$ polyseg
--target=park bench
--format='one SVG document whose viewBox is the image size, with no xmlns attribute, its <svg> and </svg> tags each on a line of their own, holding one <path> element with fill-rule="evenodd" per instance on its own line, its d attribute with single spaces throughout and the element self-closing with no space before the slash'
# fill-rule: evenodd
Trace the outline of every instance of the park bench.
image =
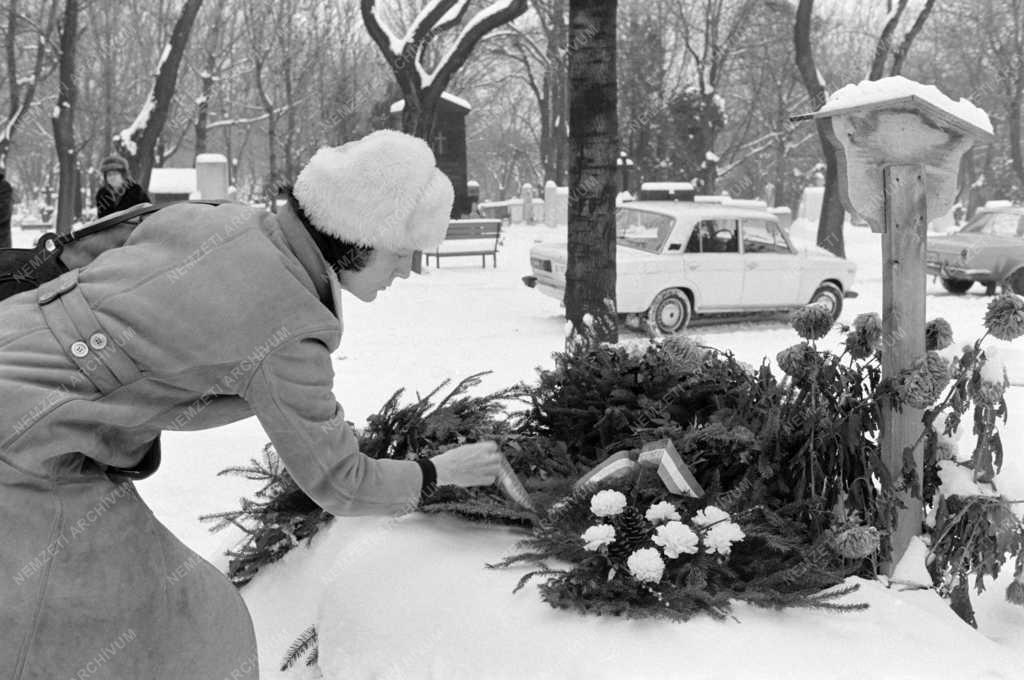
<svg viewBox="0 0 1024 680">
<path fill-rule="evenodd" d="M 481 255 L 482 267 L 486 267 L 486 259 L 488 255 L 492 256 L 494 265 L 496 268 L 496 255 L 500 240 L 502 221 L 495 219 L 462 219 L 450 221 L 444 241 L 436 247 L 433 252 L 424 252 L 427 265 L 433 256 L 438 266 L 441 257 Z"/>
</svg>

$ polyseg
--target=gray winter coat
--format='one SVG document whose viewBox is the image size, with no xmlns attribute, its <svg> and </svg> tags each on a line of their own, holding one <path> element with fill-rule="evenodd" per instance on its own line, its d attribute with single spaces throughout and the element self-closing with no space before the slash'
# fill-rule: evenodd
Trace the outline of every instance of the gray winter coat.
<svg viewBox="0 0 1024 680">
<path fill-rule="evenodd" d="M 309 234 L 297 220 L 234 204 L 215 206 L 184 204 L 165 209 L 141 223 L 123 247 L 106 252 L 89 265 L 0 304 L 0 632 L 0 678 L 71 678 L 87 667 L 91 678 L 257 678 L 253 629 L 241 598 L 223 575 L 184 546 L 159 523 L 118 470 L 145 467 L 157 458 L 160 431 L 205 429 L 256 415 L 294 479 L 321 506 L 333 514 L 401 513 L 416 507 L 423 478 L 416 462 L 373 460 L 362 454 L 333 394 L 332 352 L 340 345 L 341 325 L 336 312 L 337 282 Z"/>
</svg>

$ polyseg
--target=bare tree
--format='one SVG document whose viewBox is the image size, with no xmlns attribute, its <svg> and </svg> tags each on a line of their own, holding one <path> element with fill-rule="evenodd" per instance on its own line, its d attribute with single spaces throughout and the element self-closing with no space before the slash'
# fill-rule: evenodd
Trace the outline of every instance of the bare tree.
<svg viewBox="0 0 1024 680">
<path fill-rule="evenodd" d="M 204 0 L 186 0 L 173 27 L 169 41 L 162 51 L 152 88 L 144 104 L 132 124 L 114 136 L 114 148 L 128 160 L 132 172 L 139 183 L 144 187 L 148 186 L 149 178 L 155 159 L 155 152 L 158 140 L 163 132 L 177 84 L 179 67 L 190 37 L 196 16 Z"/>
<path fill-rule="evenodd" d="M 817 236 L 817 245 L 826 249 L 840 257 L 845 257 L 845 245 L 843 235 L 843 226 L 845 219 L 845 211 L 838 192 L 838 161 L 836 151 L 827 138 L 825 120 L 819 119 L 816 123 L 820 145 L 826 166 L 825 187 Z M 811 41 L 814 0 L 799 0 L 795 22 L 794 35 L 796 62 L 810 99 L 812 109 L 816 110 L 825 104 L 828 95 L 825 82 L 815 64 Z"/>
<path fill-rule="evenodd" d="M 59 89 L 57 101 L 52 118 L 53 132 L 59 167 L 59 183 L 56 228 L 58 234 L 69 234 L 75 217 L 76 198 L 78 191 L 77 152 L 74 133 L 74 113 L 77 96 L 75 65 L 77 43 L 79 38 L 78 28 L 79 0 L 65 0 L 65 6 L 59 29 Z"/>
<path fill-rule="evenodd" d="M 820 119 L 816 123 L 821 146 L 826 165 L 825 189 L 817 236 L 817 244 L 841 257 L 845 257 L 845 245 L 843 231 L 845 211 L 839 198 L 837 156 L 824 131 L 825 122 Z M 896 49 L 892 49 L 893 37 L 908 0 L 898 0 L 897 4 L 888 15 L 876 47 L 869 70 L 869 79 L 875 80 L 882 77 L 888 57 L 892 52 L 893 60 L 889 75 L 898 75 L 904 64 L 912 43 L 922 28 L 934 5 L 934 0 L 928 0 L 921 10 L 917 18 Z M 827 99 L 827 86 L 815 64 L 811 42 L 814 0 L 799 0 L 794 29 L 794 39 L 797 65 L 814 110 L 823 106 Z"/>
<path fill-rule="evenodd" d="M 535 98 L 539 116 L 538 147 L 545 180 L 551 180 L 563 186 L 566 181 L 568 150 L 568 96 L 566 55 L 568 47 L 568 30 L 565 4 L 560 0 L 531 0 L 538 24 L 533 30 L 512 26 L 500 44 L 495 46 L 492 51 L 513 61 L 517 67 L 514 75 L 525 83 Z"/>
<path fill-rule="evenodd" d="M 618 128 L 616 54 L 617 0 L 569 0 L 569 54 L 570 139 L 568 255 L 565 297 L 566 315 L 578 335 L 587 335 L 585 317 L 589 314 L 593 319 L 592 329 L 596 340 L 617 342 L 616 275 L 615 171 L 618 154 Z"/>
<path fill-rule="evenodd" d="M 896 5 L 890 12 L 887 17 L 875 49 L 874 57 L 870 66 L 868 80 L 876 80 L 881 79 L 885 73 L 885 66 L 891 54 L 892 60 L 889 75 L 894 76 L 900 74 L 912 44 L 917 36 L 921 31 L 935 4 L 935 0 L 927 0 L 919 12 L 914 22 L 897 46 L 894 36 L 901 18 L 909 0 L 898 0 Z"/>
<path fill-rule="evenodd" d="M 210 100 L 222 65 L 222 36 L 225 21 L 224 12 L 225 0 L 217 0 L 213 8 L 214 15 L 212 25 L 205 42 L 204 49 L 204 58 L 200 73 L 200 94 L 197 100 L 194 153 L 198 155 L 207 152 L 207 138 Z"/>
<path fill-rule="evenodd" d="M 21 23 L 18 0 L 8 0 L 6 30 L 4 42 L 4 53 L 6 61 L 8 100 L 8 111 L 0 129 L 0 168 L 5 168 L 10 147 L 17 128 L 33 105 L 36 90 L 42 76 L 48 53 L 47 48 L 54 26 L 58 4 L 56 0 L 40 3 L 37 14 L 33 22 L 36 32 L 34 53 L 28 75 L 20 75 L 18 70 L 20 46 L 17 41 Z"/>
<path fill-rule="evenodd" d="M 476 14 L 461 30 L 454 42 L 440 57 L 432 69 L 428 69 L 423 60 L 428 48 L 442 33 L 459 25 L 468 12 L 470 0 L 431 0 L 417 15 L 405 36 L 400 38 L 381 21 L 376 0 L 360 0 L 363 20 L 369 34 L 383 54 L 401 89 L 405 102 L 402 119 L 402 127 L 404 131 L 427 140 L 432 140 L 438 102 L 453 76 L 465 62 L 478 42 L 493 29 L 511 21 L 527 10 L 527 0 L 497 0 Z"/>
</svg>

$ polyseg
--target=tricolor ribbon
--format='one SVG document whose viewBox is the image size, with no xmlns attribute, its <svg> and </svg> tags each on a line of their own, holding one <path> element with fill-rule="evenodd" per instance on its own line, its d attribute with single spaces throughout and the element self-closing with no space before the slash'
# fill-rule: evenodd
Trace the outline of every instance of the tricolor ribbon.
<svg viewBox="0 0 1024 680">
<path fill-rule="evenodd" d="M 504 494 L 522 507 L 532 512 L 536 512 L 536 508 L 529 494 L 516 474 L 506 457 L 502 453 L 499 464 L 500 466 L 497 482 Z"/>
<path fill-rule="evenodd" d="M 628 475 L 638 466 L 656 468 L 660 479 L 670 493 L 678 495 L 687 495 L 699 498 L 704 495 L 704 491 L 688 467 L 679 455 L 669 438 L 645 444 L 641 449 L 619 451 L 611 455 L 580 478 L 574 485 L 575 491 L 590 486 L 595 486 Z"/>
</svg>

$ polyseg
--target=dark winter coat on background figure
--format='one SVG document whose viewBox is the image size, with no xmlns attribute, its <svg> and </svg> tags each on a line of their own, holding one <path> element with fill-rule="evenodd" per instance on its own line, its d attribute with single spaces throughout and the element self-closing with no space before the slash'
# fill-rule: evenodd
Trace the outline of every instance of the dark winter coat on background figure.
<svg viewBox="0 0 1024 680">
<path fill-rule="evenodd" d="M 0 248 L 10 248 L 12 243 L 11 240 L 11 220 L 13 205 L 13 191 L 11 186 L 7 181 L 3 173 L 0 171 Z"/>
<path fill-rule="evenodd" d="M 105 184 L 97 191 L 95 199 L 97 210 L 97 217 L 101 218 L 112 213 L 124 210 L 138 204 L 151 202 L 149 195 L 139 184 L 131 180 L 127 180 L 122 192 L 118 195 L 109 185 Z"/>
<path fill-rule="evenodd" d="M 0 303 L 0 580 L 0 679 L 11 680 L 74 678 L 81 668 L 96 670 L 94 677 L 158 680 L 258 679 L 255 637 L 250 616 L 236 588 L 217 569 L 190 550 L 160 523 L 121 472 L 152 464 L 162 430 L 199 430 L 256 415 L 293 478 L 321 507 L 334 514 L 395 514 L 415 510 L 424 480 L 419 466 L 413 461 L 375 460 L 363 455 L 333 393 L 332 353 L 340 344 L 339 282 L 308 231 L 289 213 L 278 216 L 237 204 L 214 206 L 183 204 L 161 210 L 136 228 L 124 246 L 103 253 L 90 264 Z"/>
</svg>

